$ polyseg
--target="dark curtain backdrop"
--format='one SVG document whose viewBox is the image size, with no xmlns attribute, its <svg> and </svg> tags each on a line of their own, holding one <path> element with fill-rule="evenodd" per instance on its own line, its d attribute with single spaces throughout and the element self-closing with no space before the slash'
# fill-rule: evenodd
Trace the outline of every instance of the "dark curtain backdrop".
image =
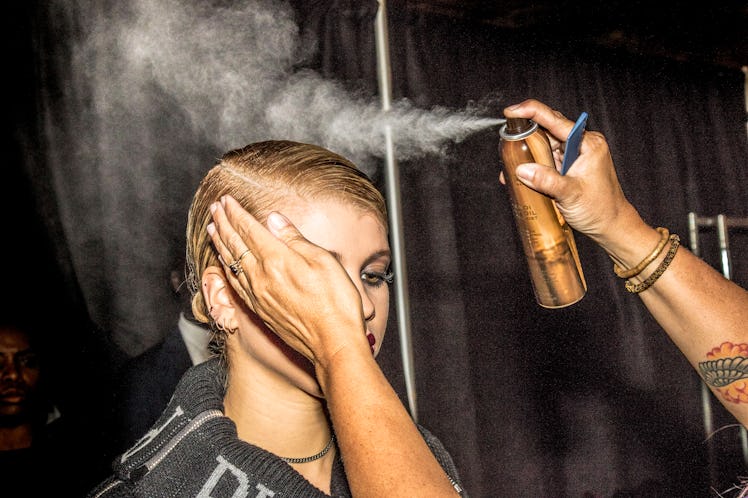
<svg viewBox="0 0 748 498">
<path fill-rule="evenodd" d="M 399 160 L 419 421 L 440 437 L 454 457 L 469 492 L 476 497 L 719 496 L 746 475 L 735 420 L 712 399 L 718 433 L 704 435 L 699 378 L 634 296 L 626 293 L 607 256 L 584 236 L 576 235 L 590 292 L 582 301 L 566 309 L 546 310 L 535 304 L 505 190 L 499 183 L 498 129 L 488 128 L 447 144 L 441 152 Z M 246 132 L 215 141 L 218 120 L 185 107 L 164 80 L 135 80 L 111 53 L 118 44 L 107 41 L 112 13 L 128 9 L 118 2 L 16 3 L 11 30 L 20 73 L 10 97 L 13 123 L 11 178 L 14 219 L 4 245 L 18 280 L 34 281 L 24 293 L 48 307 L 48 320 L 50 349 L 56 349 L 60 400 L 84 421 L 106 419 L 107 384 L 121 361 L 161 339 L 177 319 L 178 305 L 168 287 L 169 271 L 181 264 L 186 210 L 197 182 L 221 151 L 263 135 L 248 123 Z M 585 46 L 537 32 L 512 31 L 418 12 L 408 0 L 388 3 L 393 96 L 423 109 L 481 107 L 485 116 L 498 117 L 505 106 L 534 96 L 574 118 L 582 111 L 590 113 L 588 127 L 607 135 L 624 191 L 649 223 L 668 227 L 688 242 L 687 214 L 748 216 L 748 179 L 743 78 L 741 71 L 682 63 Z M 378 2 L 336 1 L 293 2 L 304 57 L 292 62 L 340 84 L 342 90 L 377 99 L 374 21 Z M 405 391 L 394 312 L 380 362 L 404 401 Z M 745 234 L 734 235 L 735 279 L 745 286 L 748 276 Z M 184 74 L 203 84 L 220 78 L 195 61 Z M 215 100 L 225 115 L 241 94 L 226 93 Z M 383 162 L 375 160 L 369 172 L 382 183 Z M 82 43 L 93 30 L 103 36 L 93 48 Z M 716 247 L 708 233 L 703 254 Z M 106 423 L 93 424 L 105 439 Z M 190 14 L 197 19 L 207 11 L 197 7 Z M 247 66 L 246 80 L 252 81 L 254 67 Z M 241 55 L 242 45 L 228 45 Z M 214 1 L 215 8 L 234 4 Z M 142 70 L 156 75 L 158 66 Z M 164 32 L 174 27 L 163 20 Z"/>
</svg>

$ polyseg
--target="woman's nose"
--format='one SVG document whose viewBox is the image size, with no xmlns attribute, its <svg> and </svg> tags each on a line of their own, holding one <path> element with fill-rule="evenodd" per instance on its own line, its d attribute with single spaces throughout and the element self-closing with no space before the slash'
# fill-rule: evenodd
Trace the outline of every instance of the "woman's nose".
<svg viewBox="0 0 748 498">
<path fill-rule="evenodd" d="M 356 287 L 358 291 L 362 301 L 363 315 L 366 321 L 373 319 L 376 314 L 375 306 L 372 300 L 370 299 L 360 278 L 356 280 Z"/>
<path fill-rule="evenodd" d="M 360 291 L 362 302 L 363 312 L 365 320 L 369 321 L 374 318 L 376 312 L 374 304 L 365 291 Z"/>
</svg>

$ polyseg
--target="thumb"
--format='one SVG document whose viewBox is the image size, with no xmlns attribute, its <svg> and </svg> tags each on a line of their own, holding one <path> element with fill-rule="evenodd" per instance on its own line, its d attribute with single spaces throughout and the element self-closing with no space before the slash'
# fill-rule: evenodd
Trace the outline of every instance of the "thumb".
<svg viewBox="0 0 748 498">
<path fill-rule="evenodd" d="M 553 168 L 533 163 L 527 163 L 518 166 L 515 172 L 518 179 L 524 184 L 531 188 L 552 198 L 557 199 L 562 196 L 564 184 L 563 177 Z"/>
</svg>

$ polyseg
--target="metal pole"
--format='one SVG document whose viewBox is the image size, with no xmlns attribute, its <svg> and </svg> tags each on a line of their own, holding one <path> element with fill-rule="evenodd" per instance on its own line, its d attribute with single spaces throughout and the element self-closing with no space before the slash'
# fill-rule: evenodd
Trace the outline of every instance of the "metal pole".
<svg viewBox="0 0 748 498">
<path fill-rule="evenodd" d="M 744 92 L 745 106 L 746 112 L 748 115 L 748 66 L 742 66 L 742 72 L 743 72 L 745 76 L 744 83 Z M 748 134 L 748 120 L 746 120 L 746 131 Z"/>
<path fill-rule="evenodd" d="M 717 217 L 717 228 L 718 242 L 721 260 L 722 270 L 724 277 L 728 279 L 732 279 L 732 272 L 729 248 L 729 238 L 726 218 L 724 214 L 719 214 Z"/>
<path fill-rule="evenodd" d="M 385 141 L 385 161 L 386 165 L 385 178 L 386 196 L 390 225 L 390 240 L 392 248 L 396 304 L 403 368 L 410 413 L 413 419 L 417 422 L 417 409 L 413 355 L 412 349 L 409 304 L 403 235 L 399 181 L 399 169 L 395 158 L 391 126 L 386 124 L 383 130 Z M 386 4 L 385 0 L 380 0 L 375 23 L 375 31 L 378 77 L 383 112 L 389 112 L 391 108 L 391 76 L 388 38 Z"/>
<path fill-rule="evenodd" d="M 700 391 L 704 431 L 707 448 L 707 453 L 710 481 L 713 485 L 717 482 L 714 444 L 711 438 L 714 432 L 713 412 L 711 402 L 712 393 L 705 382 L 700 377 Z M 699 241 L 700 219 L 693 211 L 688 214 L 688 226 L 691 252 L 698 257 L 700 253 Z"/>
</svg>

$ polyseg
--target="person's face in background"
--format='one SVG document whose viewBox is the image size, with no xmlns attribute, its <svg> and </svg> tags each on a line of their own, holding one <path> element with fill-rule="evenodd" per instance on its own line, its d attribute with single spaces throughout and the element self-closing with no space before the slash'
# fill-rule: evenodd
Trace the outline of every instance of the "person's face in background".
<svg viewBox="0 0 748 498">
<path fill-rule="evenodd" d="M 11 327 L 0 327 L 0 424 L 4 424 L 14 420 L 19 421 L 30 417 L 39 383 L 40 371 L 38 356 L 33 350 L 26 334 L 21 331 Z"/>
</svg>

